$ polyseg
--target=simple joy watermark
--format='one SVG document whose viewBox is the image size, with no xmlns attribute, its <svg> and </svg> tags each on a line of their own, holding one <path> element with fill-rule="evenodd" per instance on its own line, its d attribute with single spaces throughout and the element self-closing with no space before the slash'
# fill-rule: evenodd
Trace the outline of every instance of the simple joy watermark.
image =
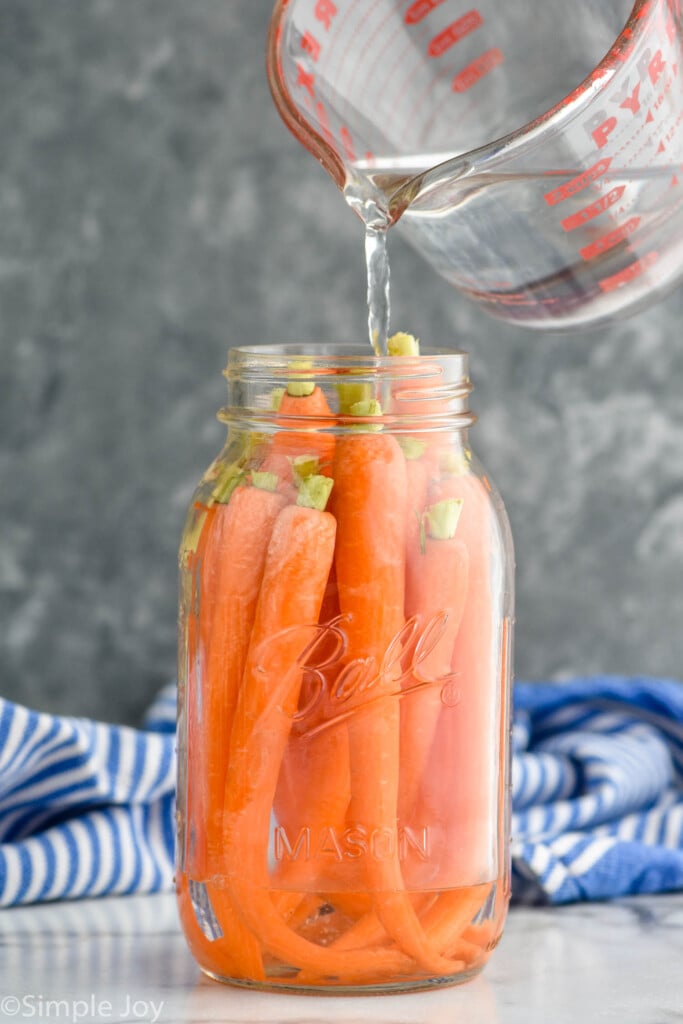
<svg viewBox="0 0 683 1024">
<path fill-rule="evenodd" d="M 59 1021 L 75 1024 L 84 1021 L 142 1021 L 157 1024 L 160 1020 L 164 1005 L 163 1000 L 155 1001 L 138 997 L 129 993 L 123 993 L 115 1000 L 102 998 L 94 993 L 90 993 L 79 998 L 52 998 L 39 994 L 26 994 L 22 996 L 6 995 L 0 998 L 0 1019 Z"/>
</svg>

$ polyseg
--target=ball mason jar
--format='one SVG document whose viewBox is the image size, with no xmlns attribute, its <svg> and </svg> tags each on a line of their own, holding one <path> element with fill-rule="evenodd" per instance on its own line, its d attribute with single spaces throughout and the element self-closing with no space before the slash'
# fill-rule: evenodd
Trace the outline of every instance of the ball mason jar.
<svg viewBox="0 0 683 1024">
<path fill-rule="evenodd" d="M 464 981 L 479 972 L 500 938 L 509 899 L 509 708 L 513 611 L 513 556 L 509 527 L 501 500 L 469 447 L 468 357 L 461 352 L 376 357 L 360 346 L 315 345 L 232 349 L 226 371 L 230 399 L 219 415 L 228 427 L 226 444 L 205 475 L 191 503 L 180 552 L 179 761 L 176 887 L 182 924 L 190 949 L 204 972 L 219 981 L 279 991 L 361 992 L 408 991 Z"/>
</svg>

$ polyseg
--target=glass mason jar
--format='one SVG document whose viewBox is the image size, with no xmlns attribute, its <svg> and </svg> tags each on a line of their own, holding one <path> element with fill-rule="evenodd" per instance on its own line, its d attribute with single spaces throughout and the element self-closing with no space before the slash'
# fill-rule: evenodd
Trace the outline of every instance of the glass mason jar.
<svg viewBox="0 0 683 1024">
<path fill-rule="evenodd" d="M 501 500 L 468 446 L 468 357 L 462 352 L 376 357 L 364 347 L 315 345 L 233 349 L 228 364 L 229 403 L 219 416 L 229 426 L 226 445 L 205 475 L 192 502 L 181 546 L 177 893 L 185 938 L 202 969 L 216 980 L 282 991 L 372 992 L 406 991 L 465 980 L 479 972 L 500 938 L 509 899 L 509 716 L 513 591 L 512 543 Z"/>
</svg>

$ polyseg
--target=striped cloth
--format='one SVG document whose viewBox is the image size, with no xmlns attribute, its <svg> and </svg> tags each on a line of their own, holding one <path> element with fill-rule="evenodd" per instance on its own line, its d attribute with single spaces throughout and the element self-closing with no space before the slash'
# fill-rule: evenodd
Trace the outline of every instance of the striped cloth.
<svg viewBox="0 0 683 1024">
<path fill-rule="evenodd" d="M 171 887 L 173 874 L 175 765 L 174 745 L 175 719 L 174 686 L 165 689 L 146 717 L 145 731 L 34 712 L 0 699 L 0 906 L 132 892 L 154 892 Z"/>
<path fill-rule="evenodd" d="M 513 737 L 513 894 L 519 901 L 559 903 L 683 889 L 683 683 L 658 680 L 601 677 L 559 684 L 516 685 Z"/>
<path fill-rule="evenodd" d="M 683 684 L 656 680 L 599 677 L 560 684 L 516 684 L 515 693 L 513 780 L 513 898 L 520 902 L 561 903 L 683 888 Z M 174 838 L 174 760 L 175 688 L 167 686 L 148 713 L 142 731 L 37 713 L 0 699 L 0 907 L 48 900 L 163 890 L 172 886 Z"/>
</svg>

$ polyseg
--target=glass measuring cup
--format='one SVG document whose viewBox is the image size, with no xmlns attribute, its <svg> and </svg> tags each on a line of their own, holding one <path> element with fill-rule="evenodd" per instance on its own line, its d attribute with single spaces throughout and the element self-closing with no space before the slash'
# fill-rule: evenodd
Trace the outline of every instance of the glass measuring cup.
<svg viewBox="0 0 683 1024">
<path fill-rule="evenodd" d="M 529 0 L 523 5 L 474 0 L 476 8 L 460 0 L 278 0 L 272 18 L 268 49 L 268 74 L 276 104 L 288 127 L 319 160 L 366 223 L 380 229 L 395 223 L 422 255 L 452 284 L 500 318 L 539 328 L 587 326 L 649 302 L 683 275 L 683 0 L 552 0 Z"/>
</svg>

